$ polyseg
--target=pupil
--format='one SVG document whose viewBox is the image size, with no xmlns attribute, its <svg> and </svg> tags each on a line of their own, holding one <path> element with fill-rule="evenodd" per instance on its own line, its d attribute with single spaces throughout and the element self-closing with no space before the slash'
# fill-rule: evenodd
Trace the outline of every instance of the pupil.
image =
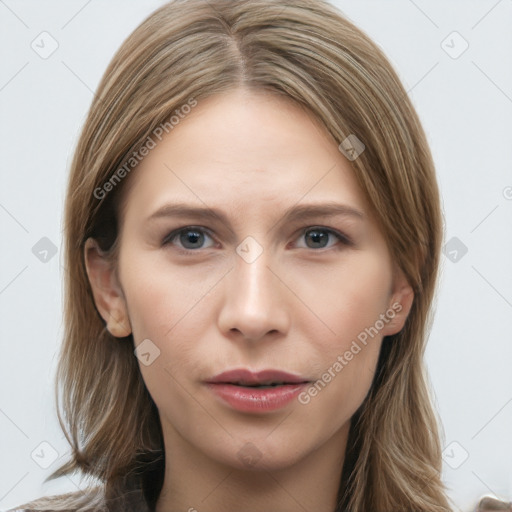
<svg viewBox="0 0 512 512">
<path fill-rule="evenodd" d="M 313 241 L 314 244 L 321 244 L 323 239 L 323 241 L 327 241 L 327 235 L 326 233 L 319 230 L 312 230 L 308 232 L 308 236 L 310 236 Z M 326 245 L 322 245 L 323 248 Z"/>
<path fill-rule="evenodd" d="M 181 242 L 184 246 L 188 248 L 186 243 L 192 243 L 192 247 L 191 248 L 197 247 L 197 242 L 200 241 L 203 235 L 200 232 L 190 230 L 183 233 L 180 238 L 181 238 Z"/>
</svg>

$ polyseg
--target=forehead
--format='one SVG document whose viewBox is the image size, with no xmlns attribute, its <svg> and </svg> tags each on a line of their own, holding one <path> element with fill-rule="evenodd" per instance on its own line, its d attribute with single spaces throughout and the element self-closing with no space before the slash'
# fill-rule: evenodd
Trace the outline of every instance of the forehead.
<svg viewBox="0 0 512 512">
<path fill-rule="evenodd" d="M 244 90 L 235 90 L 213 96 L 201 101 L 162 138 L 136 168 L 130 178 L 131 184 L 125 198 L 124 212 L 128 215 L 132 205 L 140 212 L 177 197 L 203 203 L 203 206 L 228 205 L 244 210 L 256 209 L 256 205 L 262 202 L 268 207 L 279 204 L 290 205 L 300 200 L 339 200 L 364 209 L 364 199 L 350 164 L 338 149 L 335 141 L 315 118 L 290 100 L 267 93 Z"/>
</svg>

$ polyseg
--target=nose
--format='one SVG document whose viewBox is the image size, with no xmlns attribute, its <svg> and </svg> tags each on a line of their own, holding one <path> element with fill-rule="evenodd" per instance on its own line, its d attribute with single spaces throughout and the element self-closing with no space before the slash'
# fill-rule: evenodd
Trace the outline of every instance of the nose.
<svg viewBox="0 0 512 512">
<path fill-rule="evenodd" d="M 289 328 L 290 318 L 287 306 L 291 292 L 287 289 L 285 277 L 279 275 L 279 265 L 273 264 L 271 255 L 264 251 L 253 261 L 247 260 L 237 254 L 235 256 L 234 268 L 226 276 L 222 306 L 219 313 L 218 323 L 221 331 L 229 337 L 237 336 L 246 340 L 255 341 L 268 337 L 274 337 L 285 334 Z"/>
</svg>

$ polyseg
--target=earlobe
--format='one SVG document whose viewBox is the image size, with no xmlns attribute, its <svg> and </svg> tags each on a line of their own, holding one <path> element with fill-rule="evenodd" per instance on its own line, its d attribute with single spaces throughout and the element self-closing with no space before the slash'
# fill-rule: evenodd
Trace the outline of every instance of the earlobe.
<svg viewBox="0 0 512 512">
<path fill-rule="evenodd" d="M 106 323 L 107 328 L 112 335 L 119 338 L 125 337 L 131 334 L 131 326 L 129 320 L 126 303 L 120 286 L 117 278 L 114 266 L 108 259 L 93 238 L 87 238 L 84 248 L 84 257 L 87 275 L 90 283 L 93 294 L 96 307 L 98 311 Z"/>
<path fill-rule="evenodd" d="M 396 334 L 401 331 L 404 326 L 413 304 L 414 296 L 414 292 L 402 271 L 398 270 L 395 275 L 392 294 L 388 305 L 389 308 L 385 315 L 390 319 L 383 332 L 384 336 Z"/>
<path fill-rule="evenodd" d="M 132 331 L 129 322 L 128 317 L 124 316 L 118 319 L 112 315 L 110 315 L 107 321 L 107 329 L 114 337 L 118 338 L 122 338 L 130 335 Z"/>
</svg>

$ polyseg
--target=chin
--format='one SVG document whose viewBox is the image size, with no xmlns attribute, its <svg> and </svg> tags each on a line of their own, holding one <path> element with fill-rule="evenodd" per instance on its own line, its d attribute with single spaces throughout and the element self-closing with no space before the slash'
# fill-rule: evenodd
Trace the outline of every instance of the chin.
<svg viewBox="0 0 512 512">
<path fill-rule="evenodd" d="M 234 453 L 230 452 L 227 456 L 225 463 L 237 470 L 241 470 L 254 472 L 263 471 L 275 471 L 284 470 L 293 466 L 305 456 L 305 453 L 298 452 L 291 447 L 286 447 L 283 442 L 279 446 L 275 446 L 266 439 L 259 440 L 240 442 Z"/>
</svg>

